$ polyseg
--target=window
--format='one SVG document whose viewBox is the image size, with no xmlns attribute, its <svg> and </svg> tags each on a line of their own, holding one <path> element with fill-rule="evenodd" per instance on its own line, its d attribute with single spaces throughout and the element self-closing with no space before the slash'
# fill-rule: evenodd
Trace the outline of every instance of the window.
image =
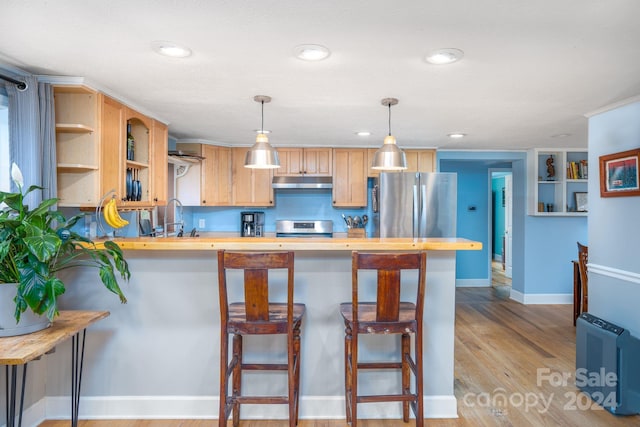
<svg viewBox="0 0 640 427">
<path fill-rule="evenodd" d="M 8 113 L 8 98 L 0 92 L 0 191 L 10 191 L 10 163 L 9 136 Z"/>
</svg>

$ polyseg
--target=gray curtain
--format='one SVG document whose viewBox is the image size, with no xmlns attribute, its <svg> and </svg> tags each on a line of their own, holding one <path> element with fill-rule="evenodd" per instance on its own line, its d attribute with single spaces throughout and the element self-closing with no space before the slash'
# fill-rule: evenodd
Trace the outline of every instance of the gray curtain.
<svg viewBox="0 0 640 427">
<path fill-rule="evenodd" d="M 20 168 L 24 178 L 25 188 L 35 184 L 44 188 L 43 192 L 35 191 L 30 194 L 25 201 L 32 209 L 36 206 L 45 198 L 55 197 L 57 193 L 56 163 L 55 121 L 53 94 L 51 85 L 46 83 L 38 83 L 34 76 L 22 77 L 18 78 L 27 82 L 28 88 L 24 91 L 20 91 L 12 84 L 5 84 L 9 103 L 9 138 L 11 162 L 15 162 Z M 16 191 L 15 186 L 12 182 L 12 191 Z"/>
<path fill-rule="evenodd" d="M 56 145 L 55 120 L 54 95 L 52 85 L 47 83 L 38 83 L 39 104 L 40 116 L 40 136 L 42 143 L 42 185 L 44 188 L 41 195 L 45 199 L 57 197 L 57 168 Z"/>
</svg>

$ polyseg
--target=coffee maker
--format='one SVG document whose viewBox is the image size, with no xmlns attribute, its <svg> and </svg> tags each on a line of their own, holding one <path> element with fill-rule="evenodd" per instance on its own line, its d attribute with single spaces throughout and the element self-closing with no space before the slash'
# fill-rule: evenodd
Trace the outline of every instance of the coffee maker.
<svg viewBox="0 0 640 427">
<path fill-rule="evenodd" d="M 242 237 L 264 237 L 264 212 L 246 211 L 241 213 L 240 232 Z"/>
</svg>

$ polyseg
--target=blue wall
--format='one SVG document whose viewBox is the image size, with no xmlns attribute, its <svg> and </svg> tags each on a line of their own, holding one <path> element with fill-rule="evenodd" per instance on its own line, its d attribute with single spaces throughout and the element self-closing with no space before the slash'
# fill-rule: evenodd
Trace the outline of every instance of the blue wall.
<svg viewBox="0 0 640 427">
<path fill-rule="evenodd" d="M 479 251 L 460 251 L 457 255 L 456 279 L 460 280 L 473 279 L 484 279 L 487 285 L 490 274 L 488 259 L 490 249 L 490 243 L 487 238 L 488 234 L 489 215 L 488 168 L 486 164 L 478 162 L 449 160 L 440 162 L 440 172 L 456 172 L 458 177 L 457 224 L 457 236 L 483 242 L 483 249 Z"/>
<path fill-rule="evenodd" d="M 463 209 L 480 198 L 489 199 L 489 169 L 511 165 L 513 180 L 513 218 L 512 289 L 526 300 L 528 296 L 534 296 L 542 294 L 571 294 L 573 290 L 572 265 L 571 260 L 575 259 L 577 254 L 576 241 L 587 241 L 587 217 L 537 217 L 527 215 L 526 210 L 527 195 L 526 190 L 527 173 L 526 168 L 526 152 L 469 152 L 439 151 L 438 162 L 442 171 L 456 169 L 459 174 L 458 205 L 459 203 L 458 229 L 462 230 L 466 221 L 482 229 L 472 231 L 479 236 L 478 240 L 488 247 L 491 243 L 488 231 L 488 223 L 475 220 L 474 216 Z M 490 266 L 489 249 L 478 252 L 459 252 L 457 258 L 457 278 L 488 278 Z M 483 180 L 484 187 L 473 181 L 473 179 Z M 470 185 L 468 189 L 463 188 L 460 182 Z M 483 177 L 479 174 L 483 167 L 486 171 Z M 470 179 L 464 178 L 467 173 Z"/>
<path fill-rule="evenodd" d="M 640 146 L 640 103 L 636 98 L 635 102 L 594 116 L 589 119 L 589 168 L 594 173 L 589 173 L 589 312 L 630 330 L 631 334 L 640 338 L 640 312 L 637 307 L 640 300 L 640 258 L 638 254 L 638 241 L 640 241 L 640 196 L 600 198 L 598 165 L 600 156 L 635 149 Z"/>
<path fill-rule="evenodd" d="M 586 217 L 547 217 L 527 216 L 525 223 L 525 277 L 527 294 L 573 294 L 573 267 L 572 260 L 577 260 L 577 242 L 586 243 L 588 230 Z"/>
<path fill-rule="evenodd" d="M 462 151 L 438 151 L 437 156 L 439 171 L 449 161 L 456 162 L 459 167 L 459 173 L 464 174 L 465 168 L 475 165 L 486 170 L 482 179 L 484 183 L 482 198 L 487 201 L 489 197 L 489 168 L 511 168 L 513 179 L 513 223 L 512 290 L 525 293 L 524 260 L 524 224 L 526 200 L 526 152 L 484 152 Z M 466 271 L 482 271 L 487 273 L 475 277 L 476 280 L 488 282 L 490 270 L 489 248 L 479 252 L 475 252 L 475 257 L 469 252 L 465 254 L 459 252 L 457 258 L 457 277 L 471 278 L 472 274 Z M 483 224 L 478 232 L 482 234 L 481 243 L 488 248 L 490 244 L 490 239 L 487 222 Z M 470 194 L 459 186 L 459 206 L 466 206 L 469 201 L 460 199 L 460 195 Z M 464 217 L 458 217 L 458 227 Z"/>
</svg>

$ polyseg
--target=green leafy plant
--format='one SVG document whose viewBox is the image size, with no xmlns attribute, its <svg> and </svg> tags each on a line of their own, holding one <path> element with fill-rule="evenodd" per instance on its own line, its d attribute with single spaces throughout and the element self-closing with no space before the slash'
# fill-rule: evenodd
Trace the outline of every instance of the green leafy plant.
<svg viewBox="0 0 640 427">
<path fill-rule="evenodd" d="M 51 209 L 59 200 L 55 198 L 44 200 L 34 209 L 30 210 L 24 203 L 24 197 L 33 191 L 43 189 L 33 184 L 22 194 L 24 184 L 21 171 L 14 162 L 10 174 L 18 189 L 16 193 L 0 192 L 0 286 L 6 283 L 18 283 L 17 294 L 15 298 L 15 317 L 18 322 L 21 314 L 29 308 L 36 314 L 45 315 L 51 322 L 58 313 L 57 298 L 65 292 L 64 283 L 57 277 L 57 273 L 67 269 L 79 267 L 98 267 L 100 280 L 108 290 L 119 296 L 121 303 L 126 303 L 126 299 L 117 281 L 116 270 L 125 281 L 130 278 L 129 268 L 121 250 L 114 242 L 107 241 L 98 246 L 92 241 L 74 232 L 72 228 L 85 214 L 79 214 L 67 220 L 60 212 Z"/>
</svg>

